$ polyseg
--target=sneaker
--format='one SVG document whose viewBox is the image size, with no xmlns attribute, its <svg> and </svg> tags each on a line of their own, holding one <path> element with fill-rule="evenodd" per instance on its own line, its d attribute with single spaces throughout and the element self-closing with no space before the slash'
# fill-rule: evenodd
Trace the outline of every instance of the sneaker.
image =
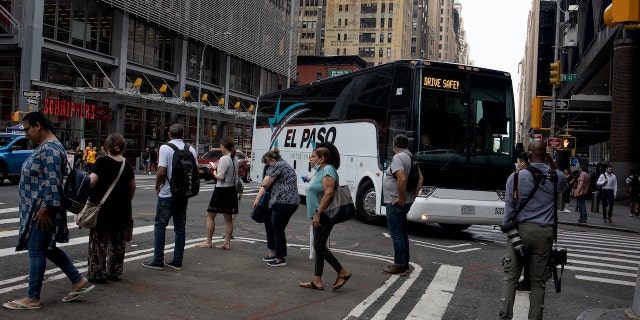
<svg viewBox="0 0 640 320">
<path fill-rule="evenodd" d="M 284 259 L 280 262 L 276 262 L 278 261 L 274 258 L 273 260 L 267 262 L 267 265 L 273 267 L 282 267 L 287 265 L 286 261 Z"/>
<path fill-rule="evenodd" d="M 157 263 L 153 261 L 149 261 L 151 262 L 143 262 L 142 265 L 143 267 L 153 269 L 159 270 L 163 270 L 164 268 L 164 264 L 162 263 Z"/>
<path fill-rule="evenodd" d="M 515 289 L 517 291 L 531 291 L 531 283 L 529 282 L 525 282 L 524 280 L 519 282 L 518 283 Z"/>
<path fill-rule="evenodd" d="M 396 265 L 394 264 L 395 265 L 390 265 L 383 268 L 383 273 L 398 275 L 406 275 L 408 270 L 409 269 L 405 266 Z"/>
<path fill-rule="evenodd" d="M 578 221 L 577 219 L 577 223 L 586 223 L 586 220 L 579 219 Z"/>
<path fill-rule="evenodd" d="M 182 270 L 182 265 L 181 261 L 180 263 L 173 261 L 169 261 L 171 262 L 165 262 L 164 265 L 168 267 L 172 268 L 176 270 Z"/>
<path fill-rule="evenodd" d="M 268 262 L 275 260 L 277 258 L 273 257 L 266 256 L 262 258 L 263 261 Z"/>
</svg>

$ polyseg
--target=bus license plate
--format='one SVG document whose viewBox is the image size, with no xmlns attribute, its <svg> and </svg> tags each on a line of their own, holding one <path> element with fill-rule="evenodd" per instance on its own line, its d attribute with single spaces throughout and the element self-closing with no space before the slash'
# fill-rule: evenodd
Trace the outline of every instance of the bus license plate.
<svg viewBox="0 0 640 320">
<path fill-rule="evenodd" d="M 475 214 L 475 206 L 461 206 L 461 214 Z"/>
</svg>

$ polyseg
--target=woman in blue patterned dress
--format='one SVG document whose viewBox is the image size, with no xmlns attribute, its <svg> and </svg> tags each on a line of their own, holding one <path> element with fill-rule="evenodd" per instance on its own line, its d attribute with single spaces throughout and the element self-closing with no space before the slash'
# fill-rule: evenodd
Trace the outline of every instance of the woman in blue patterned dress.
<svg viewBox="0 0 640 320">
<path fill-rule="evenodd" d="M 263 179 L 261 188 L 253 204 L 255 207 L 263 193 L 268 189 L 271 193 L 270 200 L 268 205 L 270 209 L 265 216 L 265 228 L 267 236 L 267 246 L 269 250 L 269 254 L 262 259 L 270 266 L 277 267 L 286 266 L 287 249 L 285 231 L 288 222 L 299 206 L 300 198 L 297 192 L 297 177 L 294 170 L 281 156 L 278 149 L 267 151 L 262 158 L 262 162 L 268 166 L 265 175 Z"/>
<path fill-rule="evenodd" d="M 61 300 L 65 302 L 74 300 L 91 290 L 95 286 L 88 286 L 88 280 L 81 275 L 66 254 L 56 246 L 56 242 L 68 242 L 68 236 L 66 212 L 61 211 L 62 169 L 66 161 L 66 151 L 55 135 L 50 121 L 39 111 L 26 114 L 22 122 L 27 137 L 34 143 L 38 145 L 34 151 L 25 161 L 22 167 L 22 173 L 19 185 L 19 203 L 20 217 L 19 238 L 16 251 L 28 250 L 30 262 L 28 297 L 4 303 L 3 307 L 10 309 L 38 309 L 42 307 L 40 303 L 40 294 L 46 266 L 46 259 L 52 260 L 66 275 L 72 284 L 70 293 Z"/>
</svg>

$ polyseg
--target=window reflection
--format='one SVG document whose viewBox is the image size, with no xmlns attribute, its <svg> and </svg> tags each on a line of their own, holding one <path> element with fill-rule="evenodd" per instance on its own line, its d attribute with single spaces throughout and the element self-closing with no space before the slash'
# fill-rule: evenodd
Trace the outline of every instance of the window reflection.
<svg viewBox="0 0 640 320">
<path fill-rule="evenodd" d="M 111 9 L 108 5 L 92 0 L 45 0 L 44 6 L 43 29 L 43 37 L 54 40 L 106 54 L 110 54 L 110 44 L 112 25 L 112 13 Z"/>
</svg>

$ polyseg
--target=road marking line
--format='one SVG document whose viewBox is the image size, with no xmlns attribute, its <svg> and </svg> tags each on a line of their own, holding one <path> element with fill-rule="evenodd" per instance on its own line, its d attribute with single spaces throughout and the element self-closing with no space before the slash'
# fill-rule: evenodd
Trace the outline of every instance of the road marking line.
<svg viewBox="0 0 640 320">
<path fill-rule="evenodd" d="M 447 265 L 441 265 L 427 289 L 413 309 L 410 313 L 407 318 L 430 319 L 442 319 L 455 290 L 461 273 L 463 268 L 462 267 Z"/>
<path fill-rule="evenodd" d="M 589 261 L 579 260 L 569 259 L 567 260 L 568 264 L 588 265 L 618 269 L 637 271 L 639 267 L 635 264 L 632 266 L 626 266 L 614 264 L 601 263 Z"/>
<path fill-rule="evenodd" d="M 464 246 L 468 246 L 472 245 L 470 243 L 466 243 L 454 245 L 448 245 L 448 246 L 436 244 L 433 243 L 416 240 L 410 239 L 410 241 L 426 245 L 428 245 L 445 248 L 454 248 Z"/>
<path fill-rule="evenodd" d="M 569 254 L 568 252 L 568 256 L 572 258 L 585 258 L 595 260 L 602 260 L 612 262 L 619 262 L 633 264 L 638 265 L 638 261 L 634 260 L 621 259 L 604 257 L 600 256 L 583 255 L 579 254 L 575 254 L 570 252 Z"/>
<path fill-rule="evenodd" d="M 10 207 L 12 208 L 8 208 L 0 209 L 0 213 L 9 213 L 16 212 L 20 209 L 17 207 Z"/>
<path fill-rule="evenodd" d="M 439 247 L 438 247 L 427 245 L 417 243 L 416 246 L 418 246 L 435 249 L 448 252 L 455 253 L 463 253 L 472 251 L 481 250 L 481 248 L 474 248 L 459 250 L 451 250 Z"/>
<path fill-rule="evenodd" d="M 565 269 L 570 270 L 587 272 L 592 273 L 596 273 L 613 275 L 629 277 L 636 278 L 637 273 L 628 273 L 624 272 L 614 271 L 604 269 L 586 268 L 567 265 L 566 264 Z"/>
<path fill-rule="evenodd" d="M 402 284 L 391 296 L 386 302 L 371 319 L 376 320 L 387 319 L 392 310 L 398 303 L 407 293 L 409 289 L 417 279 L 421 272 L 422 268 L 417 265 L 411 264 L 416 268 L 408 275 L 408 279 L 404 280 Z M 393 275 L 390 277 L 400 278 L 401 276 L 397 275 Z"/>
<path fill-rule="evenodd" d="M 600 256 L 616 256 L 630 258 L 636 258 L 639 256 L 637 255 L 627 254 L 611 252 L 604 250 L 593 250 L 575 249 L 571 249 L 573 250 L 569 251 L 568 255 L 574 255 L 571 253 L 575 252 L 586 253 L 591 253 L 596 254 Z M 610 258 L 604 257 L 603 259 L 609 260 L 614 258 Z M 562 247 L 561 243 L 559 246 Z"/>
<path fill-rule="evenodd" d="M 529 292 L 522 292 L 516 291 L 516 294 L 513 307 L 513 320 L 528 320 L 528 314 L 530 307 Z"/>
<path fill-rule="evenodd" d="M 612 279 L 608 279 L 599 277 L 592 277 L 588 276 L 576 275 L 576 279 L 589 281 L 606 283 L 611 284 L 625 285 L 630 286 L 634 286 L 636 285 L 636 281 L 625 281 Z"/>
<path fill-rule="evenodd" d="M 596 248 L 604 250 L 602 251 L 605 252 L 616 252 L 633 253 L 640 254 L 640 250 L 636 250 L 622 249 L 612 248 L 599 246 Z M 591 249 L 595 247 L 592 245 L 588 245 L 590 246 L 584 245 L 568 244 L 564 242 L 558 242 L 558 245 L 573 248 L 584 248 Z M 628 248 L 628 246 L 619 246 L 624 248 Z"/>
</svg>

